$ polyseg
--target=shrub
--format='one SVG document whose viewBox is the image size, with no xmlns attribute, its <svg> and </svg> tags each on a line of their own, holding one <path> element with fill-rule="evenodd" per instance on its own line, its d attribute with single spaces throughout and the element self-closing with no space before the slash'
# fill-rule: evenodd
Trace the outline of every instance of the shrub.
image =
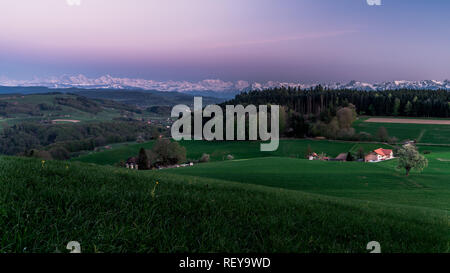
<svg viewBox="0 0 450 273">
<path fill-rule="evenodd" d="M 390 144 L 394 144 L 398 143 L 398 138 L 394 137 L 390 137 L 388 140 L 389 145 Z"/>
<path fill-rule="evenodd" d="M 53 159 L 60 160 L 66 160 L 70 158 L 70 154 L 68 150 L 65 148 L 61 146 L 53 146 L 49 151 Z"/>
<path fill-rule="evenodd" d="M 360 132 L 357 137 L 358 137 L 359 140 L 364 141 L 371 141 L 373 140 L 373 136 L 369 133 L 365 132 Z"/>
<path fill-rule="evenodd" d="M 379 140 L 383 142 L 387 142 L 389 139 L 389 135 L 387 129 L 385 127 L 381 126 L 381 128 L 380 126 L 377 132 L 377 136 Z"/>
<path fill-rule="evenodd" d="M 347 154 L 346 161 L 354 161 L 354 158 L 351 152 L 348 152 Z"/>
<path fill-rule="evenodd" d="M 363 159 L 365 158 L 365 154 L 364 149 L 363 147 L 360 147 L 357 154 L 358 159 Z"/>
<path fill-rule="evenodd" d="M 53 159 L 51 155 L 48 151 L 42 150 L 33 149 L 26 153 L 26 156 L 30 157 L 37 158 L 45 160 L 51 160 Z"/>
<path fill-rule="evenodd" d="M 177 142 L 173 142 L 167 139 L 158 139 L 153 146 L 152 150 L 156 155 L 163 165 L 171 165 L 180 163 L 186 161 L 186 149 Z"/>
<path fill-rule="evenodd" d="M 210 160 L 210 155 L 205 153 L 204 153 L 200 159 L 199 162 L 204 163 L 209 162 Z"/>
</svg>

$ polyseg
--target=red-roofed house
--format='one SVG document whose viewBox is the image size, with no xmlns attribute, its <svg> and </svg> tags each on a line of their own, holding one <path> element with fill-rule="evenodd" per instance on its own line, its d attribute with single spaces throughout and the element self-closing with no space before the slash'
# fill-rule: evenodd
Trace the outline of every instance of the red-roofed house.
<svg viewBox="0 0 450 273">
<path fill-rule="evenodd" d="M 378 149 L 373 151 L 365 156 L 365 162 L 378 162 L 391 159 L 395 157 L 394 156 L 393 151 L 389 149 L 384 149 L 380 148 Z"/>
<path fill-rule="evenodd" d="M 380 148 L 376 150 L 374 150 L 375 153 L 379 155 L 384 159 L 390 159 L 394 157 L 393 152 L 393 150 L 389 149 L 384 149 Z"/>
</svg>

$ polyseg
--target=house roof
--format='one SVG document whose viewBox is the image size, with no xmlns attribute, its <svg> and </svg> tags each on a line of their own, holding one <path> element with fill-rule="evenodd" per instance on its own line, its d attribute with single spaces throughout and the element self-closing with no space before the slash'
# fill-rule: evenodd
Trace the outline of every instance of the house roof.
<svg viewBox="0 0 450 273">
<path fill-rule="evenodd" d="M 347 153 L 343 153 L 339 154 L 336 158 L 336 159 L 345 160 L 347 157 Z"/>
<path fill-rule="evenodd" d="M 127 159 L 126 163 L 131 164 L 137 164 L 137 160 L 138 161 L 136 157 L 131 157 Z"/>
<path fill-rule="evenodd" d="M 377 154 L 383 156 L 390 156 L 390 155 L 393 151 L 389 149 L 386 149 L 380 148 L 376 150 L 373 151 Z"/>
</svg>

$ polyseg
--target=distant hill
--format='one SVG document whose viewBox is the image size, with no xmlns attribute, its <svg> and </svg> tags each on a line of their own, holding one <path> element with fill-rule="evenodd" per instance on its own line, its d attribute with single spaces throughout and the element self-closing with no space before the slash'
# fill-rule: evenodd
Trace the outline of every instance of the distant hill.
<svg viewBox="0 0 450 273">
<path fill-rule="evenodd" d="M 214 104 L 222 102 L 229 97 L 216 98 L 214 97 L 204 96 L 205 94 L 198 93 L 192 94 L 185 94 L 177 92 L 164 92 L 152 90 L 143 90 L 137 89 L 133 90 L 113 89 L 92 89 L 70 88 L 58 88 L 54 89 L 45 87 L 10 87 L 0 86 L 0 94 L 38 94 L 59 92 L 80 95 L 88 98 L 97 99 L 107 99 L 112 100 L 126 104 L 142 107 L 159 106 L 173 106 L 179 104 L 192 105 L 194 95 L 202 95 L 204 104 Z"/>
<path fill-rule="evenodd" d="M 19 87 L 0 86 L 0 94 L 35 94 L 44 93 L 55 92 L 58 90 L 53 90 L 46 87 L 42 87 L 38 86 L 34 87 L 23 87 L 17 86 Z"/>
<path fill-rule="evenodd" d="M 221 100 L 228 100 L 232 99 L 237 95 L 247 90 L 240 91 L 236 90 L 238 91 L 229 91 L 225 92 L 215 91 L 186 91 L 182 93 L 187 94 L 195 96 L 205 96 L 215 98 Z"/>
<path fill-rule="evenodd" d="M 6 94 L 0 95 L 0 128 L 6 126 L 29 121 L 52 123 L 59 122 L 68 123 L 66 122 L 75 123 L 86 121 L 96 121 L 111 120 L 115 118 L 137 118 L 145 116 L 147 112 L 135 106 L 122 103 L 111 100 L 101 99 L 93 99 L 74 94 L 70 94 L 54 92 L 52 93 L 14 94 Z"/>
<path fill-rule="evenodd" d="M 141 107 L 160 106 L 173 106 L 178 104 L 193 105 L 194 96 L 203 96 L 203 104 L 215 104 L 223 102 L 226 98 L 220 99 L 222 98 L 205 97 L 200 94 L 185 94 L 177 92 L 166 92 L 147 90 L 113 90 L 109 89 L 105 90 L 97 89 L 86 90 L 80 89 L 68 89 L 67 92 L 69 92 L 91 98 L 108 99 Z"/>
</svg>

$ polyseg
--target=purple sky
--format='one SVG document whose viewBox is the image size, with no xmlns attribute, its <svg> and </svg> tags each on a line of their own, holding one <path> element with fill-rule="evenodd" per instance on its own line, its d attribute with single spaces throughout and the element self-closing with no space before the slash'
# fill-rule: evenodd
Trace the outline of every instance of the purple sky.
<svg viewBox="0 0 450 273">
<path fill-rule="evenodd" d="M 24 79 L 65 74 L 83 74 L 92 77 L 108 74 L 118 77 L 128 77 L 161 80 L 199 80 L 209 78 L 218 78 L 226 80 L 321 82 L 357 80 L 370 81 L 438 79 L 450 79 L 450 0 L 382 0 L 382 6 L 370 6 L 363 0 L 81 0 L 81 5 L 70 6 L 66 0 L 0 0 L 0 75 L 16 79 Z"/>
</svg>

